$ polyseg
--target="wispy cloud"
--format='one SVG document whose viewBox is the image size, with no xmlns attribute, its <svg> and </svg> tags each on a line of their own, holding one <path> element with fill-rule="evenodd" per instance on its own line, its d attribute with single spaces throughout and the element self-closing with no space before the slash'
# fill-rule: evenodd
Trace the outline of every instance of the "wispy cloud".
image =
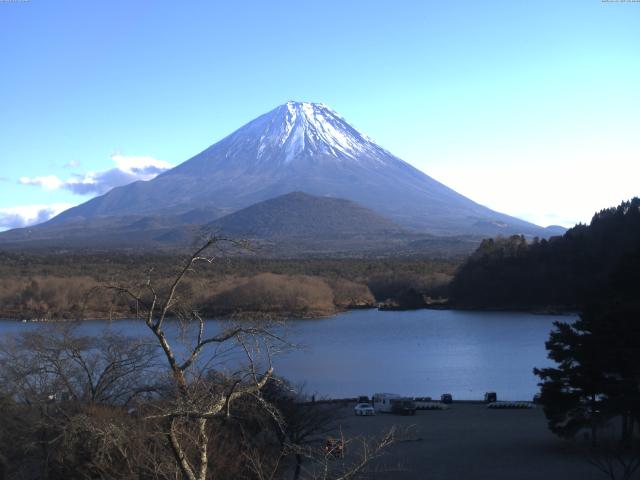
<svg viewBox="0 0 640 480">
<path fill-rule="evenodd" d="M 77 168 L 79 165 L 80 167 L 80 162 L 76 160 L 71 160 L 65 164 L 64 167 L 67 168 Z"/>
<path fill-rule="evenodd" d="M 168 162 L 160 160 L 147 156 L 128 156 L 117 154 L 110 157 L 117 166 L 107 170 L 95 172 L 89 172 L 82 174 L 74 174 L 69 178 L 64 180 L 54 175 L 31 177 L 20 177 L 19 184 L 39 186 L 47 190 L 65 189 L 80 195 L 99 195 L 107 192 L 113 188 L 131 183 L 140 180 L 150 180 L 172 167 Z"/>
<path fill-rule="evenodd" d="M 67 203 L 56 203 L 51 205 L 42 204 L 17 206 L 4 208 L 0 208 L 0 231 L 15 228 L 24 227 L 44 222 L 65 210 L 75 205 Z"/>
<path fill-rule="evenodd" d="M 50 191 L 55 190 L 63 186 L 65 184 L 61 179 L 54 175 L 50 175 L 48 176 L 26 177 L 27 176 L 21 177 L 20 176 L 19 183 L 23 185 L 29 185 L 40 186 L 46 190 Z"/>
</svg>

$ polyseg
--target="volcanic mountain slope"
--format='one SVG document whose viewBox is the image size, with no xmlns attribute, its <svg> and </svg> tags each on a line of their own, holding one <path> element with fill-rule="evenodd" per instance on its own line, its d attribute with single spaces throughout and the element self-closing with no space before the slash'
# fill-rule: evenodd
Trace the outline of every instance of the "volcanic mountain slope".
<svg viewBox="0 0 640 480">
<path fill-rule="evenodd" d="M 521 233 L 531 235 L 548 236 L 548 232 L 538 226 L 491 210 L 459 194 L 396 157 L 356 130 L 334 111 L 322 104 L 289 102 L 257 118 L 189 160 L 148 182 L 137 182 L 118 188 L 62 213 L 45 224 L 45 228 L 77 221 L 104 217 L 181 215 L 196 209 L 230 213 L 268 199 L 292 192 L 303 192 L 317 196 L 343 198 L 354 201 L 407 228 L 439 235 L 488 235 Z"/>
<path fill-rule="evenodd" d="M 475 249 L 481 240 L 477 237 L 445 237 L 407 231 L 392 221 L 352 201 L 336 198 L 320 197 L 298 192 L 294 192 L 258 203 L 203 225 L 202 221 L 219 212 L 195 211 L 184 215 L 105 217 L 77 221 L 41 228 L 29 228 L 13 230 L 2 235 L 1 248 L 7 250 L 41 249 L 52 250 L 81 249 L 170 250 L 192 248 L 198 241 L 212 235 L 249 241 L 249 249 L 234 249 L 227 253 L 231 255 L 253 255 L 294 258 L 314 256 L 333 257 L 355 257 L 370 256 L 379 257 L 417 255 L 444 256 L 466 255 Z"/>
<path fill-rule="evenodd" d="M 344 238 L 356 236 L 367 237 L 402 234 L 403 230 L 400 226 L 368 209 L 348 200 L 314 196 L 300 192 L 293 192 L 248 207 L 213 222 L 206 227 L 235 236 L 277 239 L 282 238 Z"/>
<path fill-rule="evenodd" d="M 410 245 L 418 239 L 429 241 L 431 236 L 408 232 L 393 222 L 376 213 L 349 200 L 315 196 L 300 192 L 294 192 L 257 203 L 221 218 L 185 235 L 185 227 L 180 227 L 155 237 L 154 241 L 163 244 L 187 244 L 194 236 L 205 237 L 214 234 L 222 237 L 249 240 L 252 250 L 266 256 L 293 257 L 308 255 L 349 255 L 373 254 L 386 256 L 390 252 L 417 253 L 417 249 Z M 470 251 L 474 243 L 467 241 L 456 241 L 446 252 L 455 254 Z M 431 242 L 424 251 L 443 252 L 442 244 Z"/>
</svg>

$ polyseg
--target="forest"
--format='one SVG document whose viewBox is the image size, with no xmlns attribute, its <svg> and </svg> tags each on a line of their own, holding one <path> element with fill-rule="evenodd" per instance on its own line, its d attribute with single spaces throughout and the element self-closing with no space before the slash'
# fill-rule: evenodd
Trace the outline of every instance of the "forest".
<svg viewBox="0 0 640 480">
<path fill-rule="evenodd" d="M 422 299 L 429 296 L 448 298 L 447 306 L 461 308 L 533 310 L 542 312 L 577 311 L 589 300 L 606 295 L 613 277 L 627 265 L 637 265 L 640 257 L 640 199 L 635 198 L 618 206 L 597 212 L 589 225 L 580 224 L 567 231 L 563 236 L 531 240 L 519 235 L 484 240 L 475 252 L 465 260 L 458 257 L 440 259 L 416 258 L 337 258 L 279 259 L 219 254 L 214 268 L 186 279 L 182 286 L 183 293 L 192 296 L 206 315 L 262 314 L 299 317 L 330 315 L 349 308 L 370 307 L 381 303 L 425 307 Z M 0 252 L 0 317 L 23 319 L 123 318 L 136 314 L 121 300 L 103 292 L 96 294 L 95 287 L 127 281 L 135 282 L 147 277 L 163 278 L 172 275 L 182 258 L 178 254 L 84 251 L 61 251 L 49 253 Z"/>
<path fill-rule="evenodd" d="M 520 236 L 484 240 L 478 249 L 461 265 L 449 287 L 450 304 L 461 308 L 514 309 L 548 311 L 577 311 L 586 304 L 609 295 L 615 278 L 625 275 L 631 265 L 640 266 L 640 198 L 635 198 L 616 207 L 603 210 L 594 215 L 589 225 L 580 224 L 570 229 L 561 237 L 529 241 Z"/>
<path fill-rule="evenodd" d="M 181 293 L 191 297 L 206 316 L 255 315 L 306 317 L 330 315 L 349 308 L 373 307 L 376 303 L 400 298 L 410 291 L 430 292 L 441 288 L 450 281 L 460 259 L 397 258 L 347 259 L 270 259 L 255 257 L 232 256 L 217 251 L 215 267 L 197 272 L 182 282 Z M 136 312 L 122 299 L 96 287 L 115 284 L 140 282 L 150 276 L 157 279 L 169 278 L 183 259 L 180 255 L 163 253 L 87 252 L 28 253 L 0 252 L 0 317 L 20 319 L 70 320 L 85 318 L 121 318 L 134 316 Z"/>
</svg>

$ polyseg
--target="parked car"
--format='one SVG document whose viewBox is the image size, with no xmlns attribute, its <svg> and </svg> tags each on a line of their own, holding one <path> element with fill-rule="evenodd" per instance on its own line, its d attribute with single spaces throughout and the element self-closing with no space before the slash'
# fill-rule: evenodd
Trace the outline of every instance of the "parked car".
<svg viewBox="0 0 640 480">
<path fill-rule="evenodd" d="M 484 399 L 485 403 L 490 403 L 497 402 L 497 393 L 495 392 L 486 392 L 484 395 Z"/>
<path fill-rule="evenodd" d="M 375 415 L 375 411 L 372 405 L 368 403 L 359 403 L 354 407 L 354 411 L 355 415 L 365 416 L 374 415 Z"/>
</svg>

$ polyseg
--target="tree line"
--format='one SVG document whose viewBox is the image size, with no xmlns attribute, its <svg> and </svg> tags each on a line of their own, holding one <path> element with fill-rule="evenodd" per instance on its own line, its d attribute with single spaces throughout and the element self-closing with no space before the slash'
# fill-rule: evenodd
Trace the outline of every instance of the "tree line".
<svg viewBox="0 0 640 480">
<path fill-rule="evenodd" d="M 640 199 L 635 198 L 616 207 L 603 210 L 594 215 L 590 225 L 579 224 L 567 231 L 563 236 L 529 241 L 522 236 L 484 240 L 476 251 L 459 267 L 447 291 L 452 304 L 461 307 L 472 308 L 527 309 L 544 309 L 577 310 L 597 297 L 602 297 L 607 294 L 611 278 L 629 262 L 636 262 L 640 252 Z"/>
<path fill-rule="evenodd" d="M 456 265 L 454 260 L 402 259 L 267 259 L 256 257 L 226 259 L 214 268 L 195 272 L 181 283 L 182 290 L 189 293 L 199 305 L 202 313 L 209 316 L 223 316 L 237 313 L 252 314 L 259 312 L 271 315 L 302 317 L 330 315 L 349 308 L 372 306 L 376 303 L 400 297 L 411 288 L 424 292 L 449 282 Z M 121 298 L 104 291 L 87 298 L 87 293 L 98 285 L 106 283 L 132 283 L 144 281 L 144 270 L 152 267 L 157 279 L 169 278 L 175 273 L 173 267 L 180 258 L 175 255 L 161 254 L 117 255 L 112 252 L 99 255 L 88 253 L 33 255 L 0 252 L 0 318 L 72 320 L 82 318 L 129 318 L 137 312 Z"/>
</svg>

